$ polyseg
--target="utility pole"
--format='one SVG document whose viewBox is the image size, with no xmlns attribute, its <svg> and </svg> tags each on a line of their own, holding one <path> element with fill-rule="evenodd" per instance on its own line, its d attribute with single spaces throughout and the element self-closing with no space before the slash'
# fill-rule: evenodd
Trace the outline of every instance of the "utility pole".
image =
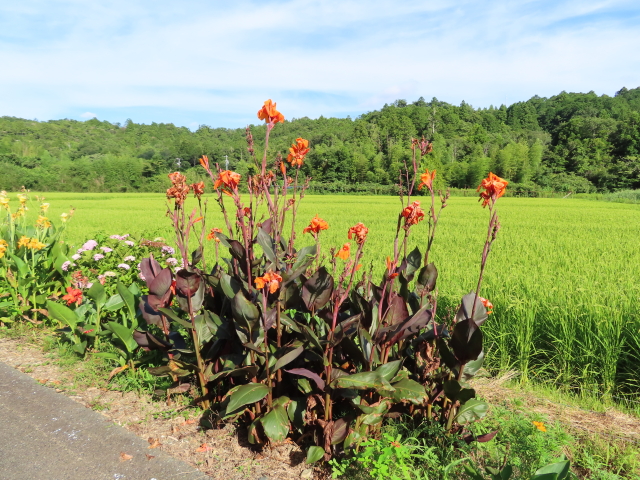
<svg viewBox="0 0 640 480">
<path fill-rule="evenodd" d="M 224 155 L 225 159 L 225 170 L 228 170 L 229 168 L 229 166 L 228 155 Z"/>
</svg>

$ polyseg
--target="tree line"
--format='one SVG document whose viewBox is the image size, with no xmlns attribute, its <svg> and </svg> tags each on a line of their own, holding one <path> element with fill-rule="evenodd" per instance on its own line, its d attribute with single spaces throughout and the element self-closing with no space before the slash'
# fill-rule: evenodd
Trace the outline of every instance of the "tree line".
<svg viewBox="0 0 640 480">
<path fill-rule="evenodd" d="M 411 139 L 423 137 L 433 142 L 433 151 L 421 159 L 421 168 L 437 169 L 436 187 L 473 188 L 491 171 L 510 181 L 515 189 L 526 194 L 543 190 L 589 192 L 640 188 L 640 88 L 622 88 L 612 97 L 593 93 L 562 93 L 549 98 L 535 96 L 526 101 L 497 107 L 475 108 L 464 102 L 457 106 L 435 99 L 427 101 L 422 97 L 411 103 L 401 99 L 355 118 L 303 118 L 288 120 L 273 130 L 270 137 L 270 150 L 286 156 L 290 144 L 298 137 L 309 139 L 311 148 L 301 172 L 313 178 L 314 189 L 332 191 L 389 192 L 405 163 L 411 160 Z M 0 190 L 16 190 L 23 186 L 35 191 L 163 191 L 167 185 L 166 173 L 180 169 L 191 180 L 203 179 L 198 160 L 201 154 L 243 175 L 256 173 L 255 166 L 247 151 L 245 129 L 212 128 L 203 124 L 195 131 L 164 123 L 137 124 L 130 120 L 122 124 L 93 119 L 88 121 L 56 120 L 44 122 L 0 116 Z M 256 151 L 260 153 L 265 125 L 251 125 Z"/>
</svg>

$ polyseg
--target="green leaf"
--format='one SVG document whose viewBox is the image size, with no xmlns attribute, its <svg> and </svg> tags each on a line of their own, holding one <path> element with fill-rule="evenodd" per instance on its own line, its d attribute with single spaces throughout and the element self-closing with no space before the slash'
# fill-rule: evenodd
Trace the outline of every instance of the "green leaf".
<svg viewBox="0 0 640 480">
<path fill-rule="evenodd" d="M 232 412 L 245 405 L 255 403 L 263 399 L 268 394 L 269 390 L 268 386 L 262 384 L 250 383 L 245 385 L 242 385 L 233 389 L 229 396 L 229 402 L 227 406 L 227 412 Z"/>
<path fill-rule="evenodd" d="M 301 429 L 304 427 L 304 418 L 306 410 L 306 399 L 292 399 L 287 408 L 287 413 L 291 422 L 296 428 Z"/>
<path fill-rule="evenodd" d="M 283 405 L 274 405 L 272 410 L 260 419 L 266 436 L 273 442 L 279 442 L 285 439 L 289 431 L 289 419 L 286 411 Z"/>
<path fill-rule="evenodd" d="M 98 352 L 94 353 L 90 352 L 90 354 L 95 356 L 98 357 L 116 361 L 118 361 L 119 357 L 120 356 L 116 354 L 111 352 Z"/>
<path fill-rule="evenodd" d="M 426 399 L 427 395 L 424 386 L 413 380 L 409 379 L 404 379 L 392 385 L 396 389 L 390 396 L 396 401 L 408 401 L 415 404 L 421 404 Z"/>
<path fill-rule="evenodd" d="M 120 296 L 123 300 L 129 312 L 130 318 L 134 318 L 136 316 L 136 312 L 135 299 L 133 295 L 129 289 L 119 281 L 117 284 L 117 290 Z"/>
<path fill-rule="evenodd" d="M 288 365 L 290 363 L 295 360 L 298 356 L 302 354 L 305 348 L 301 346 L 284 355 L 278 359 L 272 371 L 276 371 L 284 366 Z"/>
<path fill-rule="evenodd" d="M 76 315 L 74 311 L 65 306 L 51 301 L 47 301 L 47 308 L 49 315 L 67 325 L 73 330 L 75 329 L 78 321 L 78 317 Z"/>
<path fill-rule="evenodd" d="M 290 272 L 283 276 L 284 286 L 288 285 L 305 272 L 316 256 L 316 245 L 311 245 L 300 249 L 297 253 L 297 258 Z"/>
<path fill-rule="evenodd" d="M 311 446 L 308 451 L 307 454 L 306 460 L 306 464 L 312 464 L 316 462 L 324 457 L 325 452 L 323 448 L 318 446 Z"/>
<path fill-rule="evenodd" d="M 220 285 L 226 297 L 233 299 L 237 293 L 241 290 L 241 284 L 236 279 L 232 277 L 227 274 L 223 274 L 220 279 Z"/>
<path fill-rule="evenodd" d="M 128 329 L 122 325 L 112 321 L 107 322 L 107 328 L 115 334 L 121 341 L 124 345 L 128 352 L 131 353 L 139 346 L 133 337 L 133 333 Z"/>
<path fill-rule="evenodd" d="M 85 353 L 87 345 L 87 341 L 83 341 L 83 342 L 73 345 L 72 349 L 76 352 L 82 355 Z"/>
<path fill-rule="evenodd" d="M 377 389 L 385 387 L 385 383 L 389 386 L 388 382 L 385 382 L 379 372 L 375 371 L 371 372 L 362 372 L 350 375 L 340 376 L 331 383 L 334 388 L 353 388 L 361 390 L 368 389 Z"/>
<path fill-rule="evenodd" d="M 165 308 L 161 307 L 157 310 L 162 313 L 175 322 L 183 326 L 188 329 L 193 329 L 192 323 L 188 321 L 181 318 L 170 308 Z"/>
<path fill-rule="evenodd" d="M 555 474 L 558 480 L 562 480 L 566 478 L 570 470 L 570 461 L 567 460 L 548 465 L 543 467 L 536 471 L 532 480 L 540 478 L 539 476 L 550 474 Z"/>
<path fill-rule="evenodd" d="M 12 254 L 13 255 L 9 255 L 14 262 L 18 270 L 19 276 L 24 277 L 26 277 L 28 273 L 28 269 L 27 265 L 23 260 L 16 256 Z"/>
<path fill-rule="evenodd" d="M 461 406 L 454 420 L 456 422 L 463 425 L 482 419 L 486 414 L 488 410 L 488 405 L 486 402 L 476 399 L 470 399 Z"/>
<path fill-rule="evenodd" d="M 396 361 L 389 362 L 378 367 L 375 371 L 381 375 L 383 379 L 389 382 L 394 378 L 401 366 L 403 360 L 394 360 Z"/>
<path fill-rule="evenodd" d="M 406 269 L 404 273 L 405 277 L 410 281 L 413 275 L 420 267 L 422 260 L 422 255 L 418 247 L 410 252 L 406 258 L 407 264 Z"/>
<path fill-rule="evenodd" d="M 269 235 L 261 228 L 259 228 L 256 238 L 257 243 L 262 247 L 264 254 L 268 259 L 271 262 L 277 267 L 277 261 L 273 245 L 273 241 Z"/>
<path fill-rule="evenodd" d="M 117 294 L 110 297 L 105 304 L 103 308 L 107 311 L 116 311 L 123 307 L 125 304 L 122 298 L 119 294 Z"/>
<path fill-rule="evenodd" d="M 98 308 L 102 308 L 106 303 L 107 299 L 105 290 L 103 286 L 99 281 L 95 281 L 91 287 L 86 293 L 87 296 L 93 300 Z"/>
<path fill-rule="evenodd" d="M 259 319 L 260 315 L 258 308 L 244 296 L 243 292 L 239 291 L 233 298 L 231 305 L 233 316 L 239 323 L 250 331 L 252 331 L 254 326 Z"/>
</svg>

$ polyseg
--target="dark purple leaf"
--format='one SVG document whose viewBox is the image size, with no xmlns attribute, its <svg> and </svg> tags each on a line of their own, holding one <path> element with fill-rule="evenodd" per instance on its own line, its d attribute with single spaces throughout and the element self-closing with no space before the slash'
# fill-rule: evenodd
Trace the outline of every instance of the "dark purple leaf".
<svg viewBox="0 0 640 480">
<path fill-rule="evenodd" d="M 152 253 L 148 258 L 144 258 L 141 262 L 140 268 L 141 272 L 145 279 L 148 286 L 160 272 L 162 268 L 158 262 L 154 259 Z"/>
<path fill-rule="evenodd" d="M 325 382 L 315 373 L 307 369 L 303 368 L 296 368 L 289 370 L 284 370 L 285 372 L 290 373 L 295 375 L 299 375 L 310 379 L 314 381 L 320 390 L 324 391 L 325 387 Z"/>
<path fill-rule="evenodd" d="M 191 297 L 197 292 L 201 282 L 201 278 L 198 274 L 193 272 L 189 272 L 183 269 L 177 273 L 176 284 L 177 291 L 183 296 L 187 297 Z"/>
<path fill-rule="evenodd" d="M 159 297 L 163 297 L 170 288 L 173 280 L 173 276 L 172 271 L 168 268 L 167 268 L 160 271 L 156 277 L 148 284 L 150 293 Z"/>
<path fill-rule="evenodd" d="M 309 278 L 304 284 L 302 290 L 302 298 L 306 306 L 310 310 L 318 310 L 324 306 L 330 299 L 334 289 L 334 280 L 325 267 L 321 267 L 318 271 Z"/>
</svg>

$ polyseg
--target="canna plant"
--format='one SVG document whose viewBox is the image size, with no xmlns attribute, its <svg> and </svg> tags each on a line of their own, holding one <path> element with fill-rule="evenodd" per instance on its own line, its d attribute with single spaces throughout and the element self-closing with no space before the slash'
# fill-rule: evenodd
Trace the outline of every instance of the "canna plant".
<svg viewBox="0 0 640 480">
<path fill-rule="evenodd" d="M 35 323 L 42 323 L 41 317 L 46 318 L 47 314 L 45 307 L 48 299 L 56 298 L 64 292 L 67 274 L 62 267 L 67 258 L 67 245 L 61 240 L 67 221 L 74 212 L 61 214 L 61 225 L 55 226 L 46 215 L 50 204 L 43 202 L 44 198 L 36 197 L 40 202 L 38 219 L 31 225 L 27 220 L 28 203 L 30 199 L 28 191 L 24 190 L 17 195 L 19 204 L 17 208 L 12 209 L 10 199 L 4 191 L 0 193 L 0 319 L 4 322 L 9 322 L 15 319 L 25 320 Z"/>
<path fill-rule="evenodd" d="M 477 398 L 468 382 L 481 368 L 484 358 L 482 324 L 487 320 L 489 302 L 479 295 L 489 252 L 500 226 L 495 203 L 504 193 L 507 182 L 492 174 L 481 184 L 483 205 L 489 206 L 490 220 L 476 290 L 463 297 L 454 320 L 448 325 L 437 320 L 437 267 L 428 261 L 440 215 L 449 196 L 441 193 L 438 201 L 432 185 L 436 172 L 418 173 L 419 158 L 432 150 L 427 140 L 413 141 L 412 165 L 407 165 L 398 183 L 402 207 L 397 219 L 395 240 L 381 279 L 374 279 L 371 271 L 360 269 L 369 229 L 359 222 L 345 233 L 347 241 L 325 258 L 321 250 L 321 235 L 330 226 L 317 215 L 303 231 L 313 237 L 314 245 L 296 249 L 295 230 L 297 209 L 310 181 L 298 175 L 309 148 L 308 140 L 297 138 L 285 160 L 278 155 L 273 165 L 268 160 L 269 134 L 284 118 L 269 99 L 257 115 L 266 122 L 265 150 L 260 160 L 255 155 L 252 133 L 247 127 L 248 150 L 259 173 L 246 179 L 248 194 L 239 194 L 240 174 L 211 165 L 206 155 L 199 160 L 213 183 L 215 199 L 223 213 L 226 234 L 221 228 L 205 228 L 204 183 L 189 185 L 179 172 L 170 174 L 169 209 L 184 267 L 175 274 L 150 256 L 140 264 L 150 294 L 141 297 L 139 308 L 148 328 L 137 330 L 135 338 L 144 348 L 161 350 L 168 364 L 151 370 L 154 374 L 171 375 L 179 384 L 182 378 L 196 378 L 202 394 L 197 400 L 207 410 L 202 422 L 209 426 L 228 421 L 247 422 L 249 443 L 283 442 L 290 435 L 312 444 L 306 460 L 310 463 L 332 455 L 378 433 L 384 418 L 412 415 L 443 424 L 451 432 L 461 434 L 467 424 L 483 417 L 489 406 Z M 204 264 L 205 237 L 214 242 L 217 262 L 209 270 Z M 427 189 L 431 204 L 426 213 L 414 198 L 417 190 Z M 188 213 L 184 207 L 188 193 L 193 192 L 199 205 Z M 418 238 L 425 249 L 409 248 L 409 238 Z M 194 236 L 198 247 L 188 254 L 189 237 Z M 183 343 L 183 329 L 191 340 L 188 348 Z M 228 249 L 229 256 L 218 256 L 218 248 Z M 420 224 L 427 218 L 427 234 Z"/>
</svg>

